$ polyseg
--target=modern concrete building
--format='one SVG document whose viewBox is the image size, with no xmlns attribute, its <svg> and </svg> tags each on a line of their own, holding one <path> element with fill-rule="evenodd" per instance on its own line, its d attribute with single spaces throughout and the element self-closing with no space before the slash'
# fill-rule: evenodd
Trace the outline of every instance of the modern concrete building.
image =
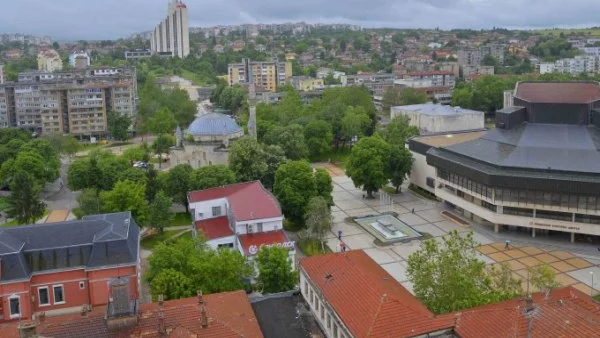
<svg viewBox="0 0 600 338">
<path fill-rule="evenodd" d="M 97 68 L 82 70 L 77 69 L 56 73 L 40 72 L 20 73 L 17 82 L 11 82 L 0 85 L 0 103 L 0 121 L 0 127 L 18 127 L 41 133 L 69 133 L 75 135 L 103 135 L 107 133 L 107 112 L 111 111 L 130 117 L 135 123 L 137 90 L 136 72 L 134 68 Z"/>
<path fill-rule="evenodd" d="M 167 17 L 156 26 L 150 37 L 151 49 L 152 53 L 163 53 L 170 52 L 175 57 L 183 58 L 188 56 L 190 51 L 189 46 L 188 8 L 181 0 L 172 0 L 169 4 Z"/>
<path fill-rule="evenodd" d="M 94 307 L 109 304 L 110 287 L 109 282 L 117 281 L 130 291 L 127 301 L 137 299 L 140 282 L 139 263 L 139 230 L 130 212 L 86 216 L 81 220 L 6 228 L 0 230 L 0 322 L 31 318 L 34 314 L 43 312 L 47 316 L 69 312 L 79 312 L 83 305 Z"/>
<path fill-rule="evenodd" d="M 53 72 L 62 70 L 63 64 L 59 54 L 54 50 L 45 50 L 39 52 L 37 58 L 38 66 L 38 70 L 44 72 Z"/>
<path fill-rule="evenodd" d="M 292 66 L 291 62 L 281 62 L 276 59 L 269 61 L 252 61 L 248 59 L 243 59 L 241 63 L 233 64 L 228 64 L 228 81 L 230 86 L 247 84 L 250 80 L 250 73 L 251 71 L 253 76 L 252 78 L 255 86 L 264 88 L 271 92 L 276 92 L 278 87 L 286 84 L 292 76 Z"/>
<path fill-rule="evenodd" d="M 571 241 L 588 240 L 589 235 L 600 236 L 600 106 L 600 84 L 596 82 L 522 82 L 517 84 L 512 98 L 514 106 L 496 112 L 496 128 L 475 139 L 453 145 L 433 147 L 426 151 L 427 164 L 436 168 L 435 195 L 466 216 L 497 230 L 513 227 L 530 232 L 535 238 L 536 234 L 570 235 Z"/>
<path fill-rule="evenodd" d="M 426 134 L 433 134 L 460 131 L 484 129 L 485 123 L 485 117 L 483 112 L 431 103 L 391 107 L 391 117 L 405 116 L 410 119 L 410 125 L 415 126 L 419 129 L 421 135 Z"/>
<path fill-rule="evenodd" d="M 85 52 L 84 51 L 80 51 L 78 52 L 74 52 L 70 54 L 69 59 L 69 65 L 74 68 L 79 69 L 84 69 L 90 66 L 90 59 L 89 55 Z"/>
<path fill-rule="evenodd" d="M 207 244 L 215 249 L 223 247 L 237 250 L 250 260 L 254 259 L 263 246 L 281 246 L 289 249 L 289 259 L 291 268 L 295 268 L 295 249 L 294 242 L 289 240 L 283 228 L 283 216 L 278 201 L 270 192 L 265 189 L 260 181 L 252 181 L 198 191 L 193 191 L 188 193 L 189 208 L 193 218 L 192 233 L 196 237 L 200 232 L 207 240 Z"/>
</svg>

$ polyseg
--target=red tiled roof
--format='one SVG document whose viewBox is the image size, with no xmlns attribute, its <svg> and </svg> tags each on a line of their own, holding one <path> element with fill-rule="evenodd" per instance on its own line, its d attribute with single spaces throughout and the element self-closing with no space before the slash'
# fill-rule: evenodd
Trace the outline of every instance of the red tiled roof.
<svg viewBox="0 0 600 338">
<path fill-rule="evenodd" d="M 327 301 L 355 337 L 410 337 L 453 327 L 453 317 L 435 317 L 426 307 L 362 250 L 348 252 L 309 257 L 301 260 L 300 265 L 310 278 L 322 292 Z"/>
<path fill-rule="evenodd" d="M 109 332 L 104 321 L 105 307 L 97 307 L 84 318 L 79 313 L 54 317 L 46 317 L 43 322 L 37 325 L 37 333 L 42 336 L 47 337 L 75 338 L 86 337 L 102 338 L 106 337 L 149 338 L 171 337 L 186 338 L 198 337 L 207 338 L 227 338 L 252 337 L 259 338 L 263 337 L 256 317 L 244 291 L 236 291 L 203 296 L 208 318 L 208 327 L 203 329 L 201 321 L 201 307 L 198 303 L 196 297 L 163 302 L 163 310 L 165 321 L 166 335 L 159 333 L 159 308 L 158 303 L 145 304 L 141 305 L 137 326 Z M 19 337 L 17 322 L 0 325 L 0 331 L 3 338 L 15 338 Z"/>
<path fill-rule="evenodd" d="M 259 219 L 282 217 L 281 210 L 279 204 L 273 195 L 264 188 L 260 181 L 252 181 L 198 191 L 193 191 L 188 193 L 188 200 L 190 203 L 224 198 L 228 199 L 232 211 L 237 221 L 243 221 Z"/>
<path fill-rule="evenodd" d="M 581 104 L 590 102 L 600 100 L 600 85 L 596 82 L 582 82 L 574 81 L 568 82 L 521 82 L 517 84 L 516 97 L 529 102 L 550 103 L 562 103 Z"/>
<path fill-rule="evenodd" d="M 219 238 L 235 235 L 229 225 L 229 221 L 227 215 L 219 217 L 196 221 L 195 224 L 196 229 L 203 232 L 205 238 L 209 240 Z"/>
<path fill-rule="evenodd" d="M 238 238 L 242 247 L 243 247 L 245 255 L 251 256 L 257 253 L 250 248 L 253 247 L 258 250 L 262 245 L 281 244 L 281 243 L 290 242 L 287 236 L 283 230 L 279 230 L 277 231 L 273 231 L 260 233 L 240 235 Z"/>
<path fill-rule="evenodd" d="M 560 337 L 600 337 L 600 304 L 587 295 L 571 287 L 553 290 L 549 298 L 545 300 L 545 294 L 541 293 L 533 295 L 534 307 L 531 338 Z M 455 331 L 461 338 L 508 338 L 527 337 L 528 320 L 524 313 L 525 302 L 522 298 L 473 308 L 445 315 L 454 318 L 456 322 Z"/>
</svg>

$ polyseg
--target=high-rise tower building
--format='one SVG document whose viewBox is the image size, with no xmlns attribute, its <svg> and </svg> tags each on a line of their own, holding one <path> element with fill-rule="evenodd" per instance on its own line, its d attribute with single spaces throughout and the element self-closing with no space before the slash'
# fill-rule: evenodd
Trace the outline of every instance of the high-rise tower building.
<svg viewBox="0 0 600 338">
<path fill-rule="evenodd" d="M 180 0 L 172 0 L 168 6 L 168 16 L 156 26 L 150 37 L 151 49 L 152 53 L 165 53 L 170 52 L 173 56 L 182 58 L 189 55 L 189 42 L 188 13 L 187 6 Z"/>
</svg>

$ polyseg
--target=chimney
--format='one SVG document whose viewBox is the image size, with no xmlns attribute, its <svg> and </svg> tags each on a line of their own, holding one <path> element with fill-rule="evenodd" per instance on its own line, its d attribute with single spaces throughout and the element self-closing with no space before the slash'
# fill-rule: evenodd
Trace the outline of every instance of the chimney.
<svg viewBox="0 0 600 338">
<path fill-rule="evenodd" d="M 158 332 L 161 334 L 166 334 L 165 317 L 163 311 L 162 313 L 162 308 L 159 309 L 158 317 L 159 325 Z"/>
<path fill-rule="evenodd" d="M 531 296 L 532 295 L 528 295 L 525 299 L 525 312 L 527 313 L 531 313 L 534 309 L 534 305 L 533 300 Z"/>
<path fill-rule="evenodd" d="M 203 295 L 202 291 L 199 291 L 197 292 L 198 304 L 204 304 Z"/>
<path fill-rule="evenodd" d="M 19 323 L 18 327 L 19 331 L 19 337 L 22 338 L 35 338 L 37 337 L 36 326 L 35 322 L 31 321 L 27 321 L 29 322 L 23 322 Z"/>
<path fill-rule="evenodd" d="M 206 310 L 206 306 L 204 305 L 202 305 L 201 310 L 201 324 L 203 328 L 207 328 L 208 326 L 208 319 Z"/>
</svg>

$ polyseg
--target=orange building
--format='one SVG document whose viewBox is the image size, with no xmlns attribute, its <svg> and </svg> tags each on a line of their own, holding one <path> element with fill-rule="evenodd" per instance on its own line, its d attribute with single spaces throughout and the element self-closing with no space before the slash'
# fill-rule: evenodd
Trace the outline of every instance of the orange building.
<svg viewBox="0 0 600 338">
<path fill-rule="evenodd" d="M 132 299 L 137 299 L 139 284 L 139 229 L 129 212 L 87 216 L 80 220 L 0 229 L 0 322 L 28 318 L 37 313 L 42 313 L 49 316 L 80 310 L 83 305 L 95 306 L 108 304 L 109 298 L 109 283 L 116 281 L 127 284 Z"/>
</svg>

